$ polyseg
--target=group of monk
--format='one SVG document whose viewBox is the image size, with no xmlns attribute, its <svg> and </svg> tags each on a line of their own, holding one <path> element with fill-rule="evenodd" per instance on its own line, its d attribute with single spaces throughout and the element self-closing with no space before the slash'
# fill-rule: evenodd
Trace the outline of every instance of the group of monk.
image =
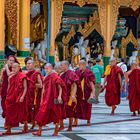
<svg viewBox="0 0 140 140">
<path fill-rule="evenodd" d="M 53 136 L 57 136 L 60 131 L 64 130 L 64 121 L 67 117 L 69 119 L 69 123 L 67 131 L 72 131 L 73 126 L 77 127 L 78 123 L 78 119 L 87 120 L 87 126 L 91 126 L 91 118 L 92 104 L 95 100 L 95 82 L 96 84 L 94 73 L 87 68 L 87 64 L 84 60 L 80 60 L 79 66 L 75 71 L 69 70 L 69 65 L 68 61 L 64 61 L 56 63 L 54 67 L 52 64 L 48 63 L 44 66 L 44 68 L 46 75 L 45 77 L 41 76 L 40 71 L 36 70 L 35 67 L 34 60 L 30 58 L 25 61 L 26 70 L 22 71 L 20 65 L 15 56 L 9 56 L 5 65 L 1 72 L 1 78 L 0 76 L 1 86 L 1 96 L 2 116 L 5 120 L 4 127 L 7 130 L 2 134 L 6 135 L 12 134 L 11 129 L 14 127 L 18 127 L 20 123 L 24 123 L 23 133 L 29 133 L 28 124 L 32 124 L 31 129 L 38 125 L 38 131 L 31 133 L 37 136 L 41 136 L 43 127 L 44 126 L 54 122 L 55 127 L 54 131 Z M 111 59 L 109 65 L 108 65 L 104 74 L 104 81 L 100 91 L 101 92 L 106 88 L 105 99 L 107 105 L 112 107 L 111 115 L 115 115 L 115 111 L 116 107 L 120 104 L 120 93 L 122 89 L 122 78 L 124 75 L 121 69 L 116 64 L 115 59 Z M 132 69 L 125 74 L 125 84 L 124 91 L 126 91 L 126 86 L 129 82 L 129 93 L 128 97 L 130 109 L 135 117 L 136 111 L 140 112 L 140 69 L 136 63 L 134 63 L 131 68 Z"/>
</svg>

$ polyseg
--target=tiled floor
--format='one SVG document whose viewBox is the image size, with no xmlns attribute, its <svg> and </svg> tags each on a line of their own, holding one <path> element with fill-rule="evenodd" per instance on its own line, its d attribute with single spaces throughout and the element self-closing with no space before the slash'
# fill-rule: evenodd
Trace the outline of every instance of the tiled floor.
<svg viewBox="0 0 140 140">
<path fill-rule="evenodd" d="M 111 109 L 107 107 L 104 102 L 104 97 L 103 93 L 100 97 L 100 103 L 97 105 L 93 105 L 92 112 L 92 126 L 88 127 L 84 125 L 86 121 L 79 121 L 79 126 L 73 129 L 73 132 L 69 133 L 65 131 L 61 132 L 58 137 L 52 137 L 51 135 L 53 132 L 53 124 L 49 125 L 44 128 L 42 137 L 34 137 L 31 132 L 27 134 L 17 135 L 8 136 L 4 136 L 0 137 L 0 140 L 27 140 L 31 139 L 36 140 L 140 140 L 140 116 L 135 117 L 131 117 L 131 113 L 130 113 L 128 105 L 128 101 L 125 100 L 127 99 L 122 99 L 121 105 L 119 105 L 116 111 L 117 112 L 116 116 L 109 116 L 110 110 Z M 4 131 L 3 126 L 4 121 L 1 117 L 0 120 L 0 131 L 2 132 Z M 22 127 L 19 128 L 21 129 L 17 128 L 13 129 L 13 133 L 15 131 L 21 131 Z M 68 123 L 66 119 L 65 124 L 66 127 Z"/>
</svg>

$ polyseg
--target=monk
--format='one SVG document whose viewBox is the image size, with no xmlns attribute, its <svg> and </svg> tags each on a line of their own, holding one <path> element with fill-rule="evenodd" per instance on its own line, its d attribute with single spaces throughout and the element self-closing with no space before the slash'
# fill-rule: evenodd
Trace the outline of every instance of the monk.
<svg viewBox="0 0 140 140">
<path fill-rule="evenodd" d="M 3 134 L 11 134 L 11 128 L 14 127 L 18 127 L 20 122 L 24 122 L 24 127 L 23 132 L 26 133 L 28 132 L 27 117 L 27 104 L 26 100 L 27 86 L 26 75 L 20 72 L 20 67 L 18 63 L 14 63 L 12 66 L 12 70 L 13 74 L 9 77 L 8 81 L 8 87 L 6 99 L 5 103 L 6 105 L 6 118 L 5 123 L 7 127 L 7 131 Z"/>
<path fill-rule="evenodd" d="M 128 97 L 127 97 L 129 101 L 129 103 L 130 111 L 133 112 L 132 116 L 136 116 L 136 111 L 137 111 L 139 115 L 140 113 L 140 70 L 137 63 L 135 61 L 131 66 L 131 70 L 130 70 L 127 72 L 125 78 L 126 76 L 125 83 L 124 91 L 126 94 L 126 89 L 128 82 L 129 84 L 128 93 Z"/>
<path fill-rule="evenodd" d="M 120 102 L 120 95 L 122 88 L 122 79 L 123 73 L 121 69 L 121 68 L 116 65 L 116 60 L 117 59 L 114 58 L 110 59 L 110 65 L 107 67 L 108 71 L 109 72 L 105 71 L 105 74 L 106 72 L 103 84 L 103 88 L 106 88 L 105 99 L 107 105 L 112 107 L 111 115 L 115 115 L 115 110 L 118 104 L 119 106 Z"/>
<path fill-rule="evenodd" d="M 73 119 L 76 118 L 82 119 L 83 118 L 82 109 L 81 105 L 80 104 L 81 94 L 80 87 L 81 89 L 79 77 L 75 74 L 76 73 L 70 70 L 69 69 L 69 63 L 67 61 L 63 61 L 61 65 L 62 70 L 63 72 L 61 76 L 61 77 L 66 85 L 67 89 L 67 100 L 66 113 L 66 117 L 69 118 L 69 126 L 67 131 L 72 131 Z M 76 119 L 74 123 L 75 126 L 77 126 L 78 120 Z"/>
<path fill-rule="evenodd" d="M 95 82 L 95 77 L 93 73 L 93 72 L 86 68 L 86 61 L 82 60 L 81 59 L 79 63 L 79 67 L 76 71 L 76 73 L 79 77 L 81 82 L 83 97 L 82 95 L 82 99 L 81 101 L 83 110 L 84 118 L 86 121 L 87 119 L 87 123 L 88 127 L 90 125 L 91 113 L 92 108 L 92 104 L 88 102 L 88 100 L 93 99 L 95 99 L 95 86 L 94 88 Z"/>
<path fill-rule="evenodd" d="M 55 129 L 53 135 L 53 136 L 57 136 L 58 135 L 59 127 L 59 123 L 62 119 L 66 118 L 66 112 L 65 108 L 66 98 L 66 87 L 62 79 L 58 76 L 56 72 L 53 71 L 53 69 L 52 65 L 48 63 L 48 64 L 45 65 L 45 71 L 48 76 L 46 76 L 43 82 L 43 87 L 41 103 L 39 111 L 35 119 L 38 125 L 39 125 L 39 129 L 38 131 L 33 133 L 33 135 L 41 136 L 42 130 L 42 126 L 46 126 L 45 125 L 53 122 L 55 125 Z"/>
<path fill-rule="evenodd" d="M 31 128 L 32 130 L 35 126 L 35 120 L 34 122 L 35 117 L 39 110 L 41 98 L 42 88 L 42 80 L 40 72 L 39 72 L 35 70 L 34 61 L 29 59 L 26 64 L 26 67 L 28 72 L 26 73 L 28 80 L 28 122 L 32 122 L 32 126 Z"/>
<path fill-rule="evenodd" d="M 16 58 L 13 56 L 9 56 L 7 60 L 6 64 L 1 73 L 1 79 L 0 77 L 1 85 L 1 93 L 0 91 L 1 99 L 2 113 L 2 117 L 5 118 L 6 113 L 6 109 L 5 102 L 7 94 L 8 82 L 8 76 L 10 76 L 11 71 L 11 67 L 14 62 L 18 62 Z"/>
</svg>

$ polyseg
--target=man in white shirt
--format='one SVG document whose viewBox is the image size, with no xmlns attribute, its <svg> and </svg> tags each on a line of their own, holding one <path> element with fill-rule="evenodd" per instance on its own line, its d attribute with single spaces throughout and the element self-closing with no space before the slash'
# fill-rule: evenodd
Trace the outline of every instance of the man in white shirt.
<svg viewBox="0 0 140 140">
<path fill-rule="evenodd" d="M 125 76 L 126 71 L 127 73 L 127 66 L 124 61 L 124 59 L 120 59 L 122 60 L 116 65 L 121 68 L 124 74 L 124 77 L 122 77 L 122 86 L 124 89 Z M 121 96 L 122 98 L 127 96 L 128 92 L 128 89 L 125 95 L 123 88 L 122 90 L 121 92 Z"/>
<path fill-rule="evenodd" d="M 120 62 L 116 65 L 121 68 L 124 74 L 127 72 L 127 67 L 124 61 L 124 59 L 121 59 L 121 62 Z"/>
</svg>

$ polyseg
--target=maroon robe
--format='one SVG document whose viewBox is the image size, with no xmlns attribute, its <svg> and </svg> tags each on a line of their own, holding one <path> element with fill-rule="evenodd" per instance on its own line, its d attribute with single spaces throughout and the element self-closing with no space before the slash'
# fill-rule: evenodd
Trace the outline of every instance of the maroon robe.
<svg viewBox="0 0 140 140">
<path fill-rule="evenodd" d="M 140 111 L 140 69 L 136 69 L 132 71 L 129 76 L 129 84 L 128 97 L 130 110 L 131 112 Z"/>
<path fill-rule="evenodd" d="M 119 73 L 123 78 L 123 73 L 120 67 L 119 67 L 115 65 L 115 66 L 112 67 L 110 75 L 107 76 L 107 82 L 106 89 L 105 100 L 107 105 L 110 106 L 116 105 L 120 104 L 120 92 L 121 94 L 120 87 L 120 82 L 118 76 Z"/>
<path fill-rule="evenodd" d="M 20 72 L 19 73 L 13 76 L 9 79 L 9 87 L 7 93 L 5 104 L 6 104 L 6 123 L 5 121 L 6 126 L 15 127 L 19 126 L 19 124 L 20 122 L 27 121 L 27 117 L 28 113 L 27 106 L 27 97 L 26 94 L 23 102 L 21 102 L 23 103 L 19 102 L 19 100 L 23 93 L 24 89 L 24 85 L 23 82 L 25 78 L 26 80 L 26 75 Z"/>
<path fill-rule="evenodd" d="M 66 88 L 65 84 L 61 78 L 55 73 L 53 73 L 49 75 L 44 79 L 43 85 L 44 83 L 44 90 L 43 94 L 42 103 L 41 103 L 39 111 L 35 118 L 35 120 L 39 126 L 43 126 L 52 122 L 55 123 L 59 123 L 59 121 L 66 118 Z M 57 99 L 59 95 L 59 90 L 58 86 L 60 85 L 62 89 L 62 96 L 63 104 L 54 104 L 54 99 Z"/>
<path fill-rule="evenodd" d="M 81 72 L 78 68 L 76 71 L 76 73 L 79 77 L 81 82 L 84 78 L 84 91 L 82 91 L 83 93 L 83 97 L 82 95 L 81 101 L 82 105 L 83 113 L 84 118 L 82 119 L 89 120 L 90 120 L 91 116 L 92 104 L 90 104 L 89 105 L 88 100 L 91 94 L 92 90 L 92 88 L 90 82 L 94 82 L 92 83 L 95 84 L 95 77 L 93 73 L 93 72 L 88 69 L 84 70 L 86 71 L 82 73 L 82 70 Z"/>
<path fill-rule="evenodd" d="M 7 94 L 8 82 L 8 76 L 6 70 L 4 70 L 2 74 L 2 79 L 1 92 L 0 90 L 1 94 L 0 93 L 1 97 L 1 105 L 3 113 L 2 111 L 2 117 L 5 118 L 6 113 L 6 109 L 5 102 Z M 10 70 L 11 72 L 11 67 L 9 68 Z"/>
<path fill-rule="evenodd" d="M 42 76 L 41 75 L 38 71 L 34 70 L 33 70 L 31 71 L 30 71 L 26 74 L 28 79 L 28 120 L 29 122 L 33 121 L 35 117 L 39 110 L 41 98 L 42 88 L 36 88 L 36 87 L 38 76 L 38 75 Z M 35 94 L 37 94 L 37 95 L 35 98 Z"/>
<path fill-rule="evenodd" d="M 69 70 L 68 71 L 62 74 L 61 77 L 66 85 L 67 89 L 67 101 L 66 112 L 66 116 L 67 118 L 71 118 L 75 117 L 76 118 L 83 119 L 83 112 L 81 104 L 80 100 L 81 101 L 82 92 L 81 94 L 81 86 L 79 78 L 73 71 Z M 68 105 L 69 99 L 70 101 L 71 91 L 71 87 L 75 82 L 77 86 L 77 91 L 76 95 L 77 103 L 73 102 L 72 103 L 71 105 L 72 106 Z"/>
</svg>

